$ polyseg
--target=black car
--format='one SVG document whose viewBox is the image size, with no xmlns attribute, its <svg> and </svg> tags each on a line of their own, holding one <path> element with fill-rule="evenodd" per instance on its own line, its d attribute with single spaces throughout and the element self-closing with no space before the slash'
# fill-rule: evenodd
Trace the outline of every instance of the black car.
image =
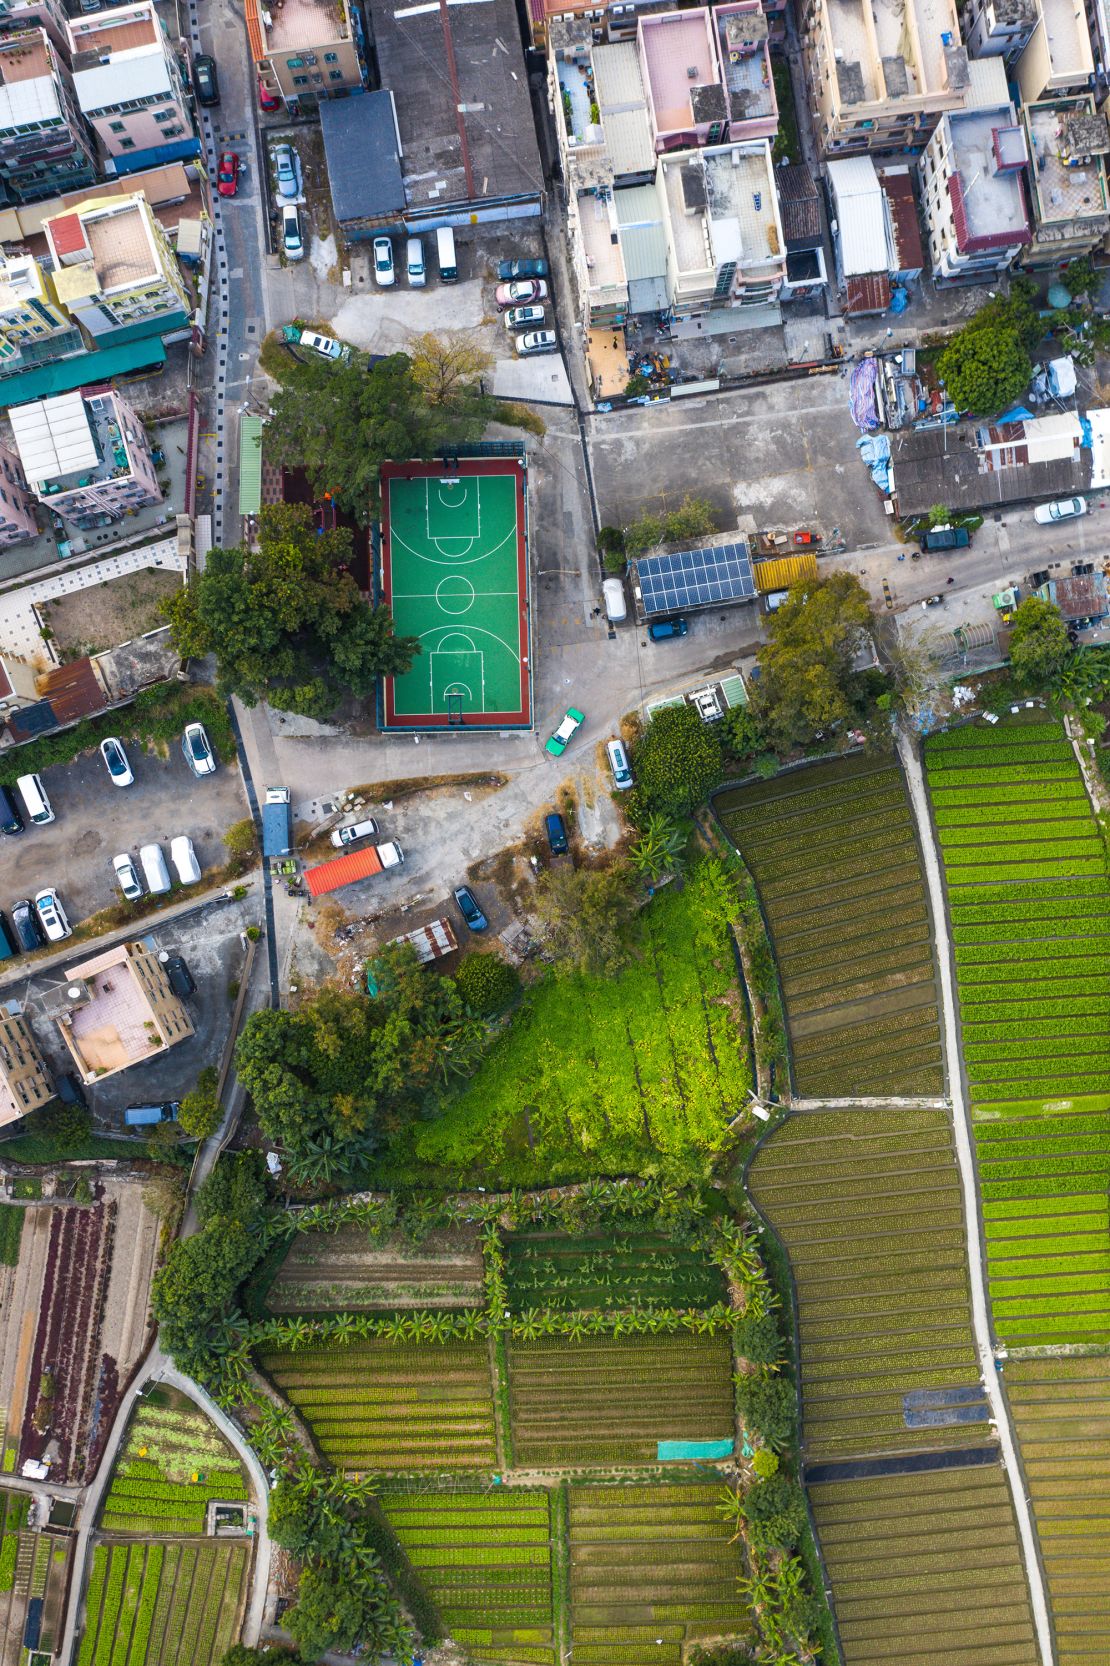
<svg viewBox="0 0 1110 1666">
<path fill-rule="evenodd" d="M 24 831 L 25 825 L 22 814 L 12 791 L 6 787 L 0 786 L 0 835 L 16 835 Z"/>
<path fill-rule="evenodd" d="M 32 952 L 43 946 L 46 942 L 37 913 L 30 899 L 23 899 L 13 905 L 11 912 L 11 922 L 22 949 L 26 952 Z"/>
<path fill-rule="evenodd" d="M 468 886 L 460 886 L 453 891 L 454 899 L 469 929 L 477 933 L 485 931 L 488 927 L 488 921 Z"/>
<path fill-rule="evenodd" d="M 19 944 L 4 914 L 0 910 L 0 963 L 19 954 Z"/>
<path fill-rule="evenodd" d="M 165 971 L 172 990 L 178 997 L 183 999 L 195 993 L 196 984 L 182 956 L 171 956 L 165 963 Z"/>
<path fill-rule="evenodd" d="M 215 60 L 210 55 L 201 54 L 194 59 L 193 82 L 197 100 L 203 106 L 214 106 L 220 102 L 220 94 Z"/>
<path fill-rule="evenodd" d="M 552 812 L 545 819 L 545 828 L 550 850 L 554 854 L 562 854 L 567 853 L 569 846 L 565 823 L 561 815 Z"/>
</svg>

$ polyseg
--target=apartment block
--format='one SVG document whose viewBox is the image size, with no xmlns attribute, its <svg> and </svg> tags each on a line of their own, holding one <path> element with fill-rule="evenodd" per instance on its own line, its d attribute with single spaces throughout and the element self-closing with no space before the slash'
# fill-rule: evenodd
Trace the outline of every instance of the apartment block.
<svg viewBox="0 0 1110 1666">
<path fill-rule="evenodd" d="M 142 423 L 120 394 L 106 388 L 94 393 L 73 392 L 11 408 L 9 415 L 22 468 L 37 497 L 62 516 L 80 525 L 83 517 L 107 514 L 119 519 L 128 509 L 162 502 L 149 442 Z"/>
<path fill-rule="evenodd" d="M 920 162 L 921 201 L 934 283 L 943 286 L 991 281 L 1012 265 L 1031 238 L 1025 179 L 1028 151 L 1026 136 L 1009 97 L 1005 69 L 999 56 L 972 60 L 967 110 L 943 114 Z"/>
<path fill-rule="evenodd" d="M 29 488 L 16 453 L 6 446 L 0 443 L 0 546 L 6 547 L 36 537 L 39 530 L 35 512 L 35 499 Z"/>
<path fill-rule="evenodd" d="M 900 5 L 887 0 L 803 0 L 801 27 L 817 139 L 825 156 L 872 150 L 918 154 L 944 111 L 962 108 L 968 80 L 968 57 L 961 40 L 955 0 L 906 0 Z"/>
<path fill-rule="evenodd" d="M 53 284 L 58 300 L 100 348 L 158 333 L 168 340 L 187 338 L 192 303 L 171 245 L 141 191 L 127 195 L 95 197 L 47 220 L 43 226 L 54 265 Z"/>
<path fill-rule="evenodd" d="M 193 129 L 177 59 L 162 21 L 150 0 L 140 0 L 96 14 L 72 19 L 69 24 L 73 81 L 80 109 L 96 135 L 102 159 L 131 156 L 135 165 L 143 165 L 144 155 L 174 141 L 192 137 Z"/>
<path fill-rule="evenodd" d="M 24 202 L 37 201 L 57 193 L 92 184 L 96 176 L 93 140 L 78 107 L 70 75 L 43 29 L 32 29 L 0 38 L 0 179 L 9 201 Z"/>
<path fill-rule="evenodd" d="M 355 34 L 355 24 L 361 32 L 361 22 L 345 0 L 244 0 L 248 39 L 261 91 L 270 96 L 280 96 L 291 111 L 311 107 L 347 90 L 362 87 L 366 80 L 360 37 Z M 436 66 L 436 73 L 442 73 L 442 62 Z"/>
<path fill-rule="evenodd" d="M 1089 96 L 1027 104 L 1021 111 L 1029 155 L 1028 177 L 1033 221 L 1031 241 L 1022 264 L 1036 268 L 1054 267 L 1095 251 L 1110 230 L 1110 199 L 1108 195 L 1106 158 L 1110 148 L 1110 128 L 1104 115 L 1096 114 Z"/>
<path fill-rule="evenodd" d="M 0 1126 L 12 1123 L 27 1113 L 44 1105 L 53 1097 L 53 1085 L 26 1019 L 20 1013 L 0 1012 Z"/>
<path fill-rule="evenodd" d="M 102 1079 L 143 1061 L 195 1033 L 183 1003 L 173 993 L 158 957 L 140 943 L 126 942 L 70 969 L 58 1000 L 61 1010 L 54 1013 L 59 1032 L 84 1082 Z"/>
<path fill-rule="evenodd" d="M 659 157 L 656 184 L 667 248 L 668 301 L 677 319 L 690 318 L 718 309 L 775 304 L 786 273 L 785 242 L 780 218 L 769 143 L 765 141 L 705 148 Z"/>
<path fill-rule="evenodd" d="M 33 28 L 43 28 L 55 47 L 66 57 L 69 51 L 68 20 L 63 0 L 0 0 L 0 31 L 7 35 Z"/>
<path fill-rule="evenodd" d="M 1087 93 L 1092 83 L 1094 64 L 1090 35 L 1082 0 L 1036 0 L 1040 26 L 1035 28 L 1018 62 L 1017 78 L 1023 104 L 1028 104 L 1047 99 L 1057 93 Z"/>
<path fill-rule="evenodd" d="M 1037 0 L 969 0 L 962 17 L 964 35 L 970 57 L 976 59 L 992 56 L 1002 56 L 1008 64 L 1013 64 L 1024 50 L 1040 23 L 1041 14 Z"/>
<path fill-rule="evenodd" d="M 0 251 L 0 399 L 3 399 L 3 379 L 36 367 L 87 352 L 80 328 L 56 299 L 50 276 L 30 254 L 6 256 Z"/>
<path fill-rule="evenodd" d="M 661 152 L 750 138 L 773 137 L 778 125 L 777 105 L 770 68 L 767 21 L 757 0 L 743 0 L 739 3 L 718 8 L 644 15 L 638 21 L 638 39 L 649 118 L 657 151 Z"/>
</svg>

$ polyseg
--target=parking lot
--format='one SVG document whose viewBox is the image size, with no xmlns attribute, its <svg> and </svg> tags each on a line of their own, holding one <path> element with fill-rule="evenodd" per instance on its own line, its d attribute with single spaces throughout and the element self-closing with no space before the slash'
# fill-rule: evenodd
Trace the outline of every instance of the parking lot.
<svg viewBox="0 0 1110 1666">
<path fill-rule="evenodd" d="M 3 840 L 3 882 L 0 905 L 6 909 L 49 884 L 58 888 L 71 926 L 121 900 L 111 863 L 116 853 L 129 852 L 137 861 L 140 846 L 157 840 L 169 862 L 169 841 L 180 833 L 191 837 L 202 870 L 221 866 L 226 859 L 221 837 L 228 827 L 248 814 L 238 768 L 221 766 L 214 775 L 197 780 L 175 743 L 166 759 L 129 745 L 128 756 L 135 779 L 129 788 L 114 787 L 98 750 L 43 772 L 42 779 L 56 819 L 44 827 L 28 825 L 24 834 Z"/>
</svg>

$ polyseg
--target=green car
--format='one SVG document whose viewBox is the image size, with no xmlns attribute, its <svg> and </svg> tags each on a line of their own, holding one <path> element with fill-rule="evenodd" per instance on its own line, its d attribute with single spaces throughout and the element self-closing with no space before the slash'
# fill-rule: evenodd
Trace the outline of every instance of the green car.
<svg viewBox="0 0 1110 1666">
<path fill-rule="evenodd" d="M 568 709 L 560 725 L 546 743 L 545 750 L 554 757 L 561 756 L 577 730 L 585 720 L 584 714 L 573 707 Z"/>
</svg>

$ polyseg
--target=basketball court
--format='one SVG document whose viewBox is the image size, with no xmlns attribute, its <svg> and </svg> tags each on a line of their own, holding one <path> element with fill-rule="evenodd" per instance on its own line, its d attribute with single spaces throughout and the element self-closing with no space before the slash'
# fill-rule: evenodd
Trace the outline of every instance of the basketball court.
<svg viewBox="0 0 1110 1666">
<path fill-rule="evenodd" d="M 381 601 L 392 610 L 397 635 L 418 637 L 422 647 L 408 672 L 383 682 L 382 728 L 393 729 L 530 727 L 531 703 L 525 468 L 521 457 L 384 464 L 381 471 Z"/>
</svg>

